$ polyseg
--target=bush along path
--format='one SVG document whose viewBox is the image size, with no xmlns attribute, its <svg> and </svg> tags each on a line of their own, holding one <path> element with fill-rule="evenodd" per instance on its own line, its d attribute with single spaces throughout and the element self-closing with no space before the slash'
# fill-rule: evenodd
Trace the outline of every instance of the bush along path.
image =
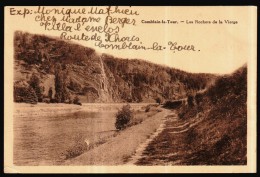
<svg viewBox="0 0 260 177">
<path fill-rule="evenodd" d="M 189 153 L 189 146 L 187 145 L 193 137 L 192 132 L 193 134 L 193 127 L 197 125 L 203 119 L 198 115 L 193 119 L 188 121 L 182 120 L 179 118 L 176 112 L 172 112 L 166 116 L 163 123 L 157 130 L 147 141 L 140 145 L 136 152 L 130 159 L 127 164 L 130 165 L 178 165 L 183 164 L 183 160 L 186 158 Z"/>
</svg>

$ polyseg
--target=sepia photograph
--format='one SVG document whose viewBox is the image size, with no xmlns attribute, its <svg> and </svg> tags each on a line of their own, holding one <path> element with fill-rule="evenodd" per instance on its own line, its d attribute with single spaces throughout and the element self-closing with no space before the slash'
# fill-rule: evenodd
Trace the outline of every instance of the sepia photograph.
<svg viewBox="0 0 260 177">
<path fill-rule="evenodd" d="M 91 173 L 128 172 L 190 172 L 254 172 L 256 168 L 256 7 L 215 7 L 117 6 L 81 6 L 77 7 L 61 6 L 7 6 L 5 10 L 5 128 L 5 173 L 41 172 L 87 172 Z"/>
</svg>

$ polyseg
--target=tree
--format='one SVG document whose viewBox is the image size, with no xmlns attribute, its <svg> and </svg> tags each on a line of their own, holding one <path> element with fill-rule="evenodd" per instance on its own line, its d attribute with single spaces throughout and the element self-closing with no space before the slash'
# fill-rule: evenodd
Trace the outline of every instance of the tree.
<svg viewBox="0 0 260 177">
<path fill-rule="evenodd" d="M 22 102 L 34 104 L 37 104 L 38 99 L 36 94 L 34 90 L 30 85 L 29 87 L 23 86 L 16 86 L 15 84 L 14 89 L 14 101 L 17 102 Z"/>
<path fill-rule="evenodd" d="M 60 64 L 57 64 L 57 65 L 55 69 L 55 98 L 58 103 L 64 103 L 68 98 L 69 100 L 69 95 L 66 87 L 67 87 L 66 85 L 67 75 L 63 70 L 62 72 L 62 68 Z"/>
<path fill-rule="evenodd" d="M 38 102 L 42 102 L 43 98 L 43 94 L 42 94 L 44 90 L 44 88 L 40 86 L 40 80 L 38 76 L 34 73 L 33 73 L 28 83 L 30 86 L 35 92 L 38 99 Z"/>
<path fill-rule="evenodd" d="M 48 92 L 48 96 L 51 101 L 52 99 L 53 92 L 52 87 L 50 87 Z"/>
<path fill-rule="evenodd" d="M 67 81 L 66 83 L 67 79 L 68 73 L 62 72 L 62 87 L 61 100 L 63 103 L 67 101 L 68 99 L 69 101 L 69 93 L 67 89 Z"/>
<path fill-rule="evenodd" d="M 62 102 L 61 101 L 62 86 L 61 71 L 62 73 L 61 67 L 62 66 L 58 63 L 55 68 L 55 98 L 58 103 Z"/>
</svg>

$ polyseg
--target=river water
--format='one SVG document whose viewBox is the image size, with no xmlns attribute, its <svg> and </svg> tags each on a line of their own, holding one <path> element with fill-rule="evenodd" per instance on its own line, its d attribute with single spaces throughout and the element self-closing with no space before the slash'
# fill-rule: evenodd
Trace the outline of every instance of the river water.
<svg viewBox="0 0 260 177">
<path fill-rule="evenodd" d="M 81 139 L 87 140 L 91 143 L 99 140 L 99 139 L 111 136 L 115 133 L 115 115 L 117 111 L 123 104 L 83 104 L 82 109 L 76 112 L 68 113 L 60 115 L 40 116 L 42 115 L 34 116 L 23 116 L 15 115 L 13 127 L 14 133 L 14 164 L 26 166 L 35 165 L 57 165 L 64 161 L 64 153 L 71 147 Z M 139 109 L 147 104 L 131 104 L 131 109 Z"/>
</svg>

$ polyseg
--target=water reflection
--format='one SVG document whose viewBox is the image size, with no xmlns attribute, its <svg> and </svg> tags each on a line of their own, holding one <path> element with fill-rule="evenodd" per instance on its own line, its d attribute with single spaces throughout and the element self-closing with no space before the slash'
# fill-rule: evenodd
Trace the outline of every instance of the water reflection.
<svg viewBox="0 0 260 177">
<path fill-rule="evenodd" d="M 63 154 L 66 150 L 74 145 L 76 141 L 83 140 L 87 140 L 92 143 L 104 138 L 114 135 L 115 131 L 115 114 L 122 106 L 122 104 L 83 104 L 81 111 L 61 115 L 43 116 L 19 116 L 19 114 L 14 116 L 14 165 L 58 165 L 62 162 L 64 157 Z M 139 109 L 146 104 L 131 104 L 131 109 Z"/>
<path fill-rule="evenodd" d="M 60 155 L 65 152 L 68 147 L 72 146 L 79 137 L 88 139 L 95 142 L 95 139 L 108 135 L 114 132 L 115 128 L 114 127 L 115 118 L 114 117 L 115 112 L 93 112 L 79 111 L 81 112 L 70 113 L 66 115 L 47 117 L 39 117 L 31 119 L 30 117 L 14 117 L 14 164 L 19 165 L 50 165 L 58 163 L 61 159 L 60 160 Z"/>
</svg>

